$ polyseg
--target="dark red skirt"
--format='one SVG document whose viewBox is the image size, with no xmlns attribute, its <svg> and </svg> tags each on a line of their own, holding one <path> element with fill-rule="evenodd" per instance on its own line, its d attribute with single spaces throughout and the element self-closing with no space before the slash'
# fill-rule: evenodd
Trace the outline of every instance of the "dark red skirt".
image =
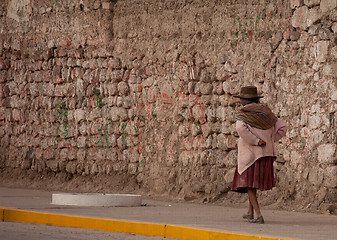
<svg viewBox="0 0 337 240">
<path fill-rule="evenodd" d="M 240 175 L 238 172 L 237 167 L 234 176 L 231 190 L 237 192 L 246 193 L 248 188 L 254 188 L 262 191 L 271 190 L 275 185 L 274 177 L 273 162 L 277 157 L 262 157 L 254 162 L 254 164 L 252 165 Z"/>
</svg>

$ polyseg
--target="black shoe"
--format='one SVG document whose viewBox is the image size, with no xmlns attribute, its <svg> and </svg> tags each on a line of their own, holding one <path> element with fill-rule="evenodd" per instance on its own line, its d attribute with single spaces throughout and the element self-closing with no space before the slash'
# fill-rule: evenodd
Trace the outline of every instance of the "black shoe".
<svg viewBox="0 0 337 240">
<path fill-rule="evenodd" d="M 256 219 L 250 219 L 248 220 L 251 224 L 252 223 L 264 224 L 264 220 L 262 216 L 261 216 Z"/>
<path fill-rule="evenodd" d="M 248 215 L 243 215 L 242 218 L 248 220 L 249 220 L 253 219 L 253 215 L 247 214 Z"/>
</svg>

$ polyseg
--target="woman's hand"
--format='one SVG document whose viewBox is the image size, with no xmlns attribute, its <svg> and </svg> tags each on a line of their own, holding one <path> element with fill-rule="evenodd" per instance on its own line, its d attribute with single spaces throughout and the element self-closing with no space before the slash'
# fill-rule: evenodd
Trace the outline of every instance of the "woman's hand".
<svg viewBox="0 0 337 240">
<path fill-rule="evenodd" d="M 262 146 L 266 145 L 266 142 L 260 139 L 258 143 L 258 146 Z"/>
</svg>

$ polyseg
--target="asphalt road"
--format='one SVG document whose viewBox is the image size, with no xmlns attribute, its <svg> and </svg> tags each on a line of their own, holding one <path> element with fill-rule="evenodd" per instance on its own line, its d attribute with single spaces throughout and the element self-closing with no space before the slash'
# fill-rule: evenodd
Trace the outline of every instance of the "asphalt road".
<svg viewBox="0 0 337 240">
<path fill-rule="evenodd" d="M 80 228 L 63 227 L 41 224 L 22 223 L 14 222 L 0 222 L 0 240 L 165 240 L 174 240 L 174 238 L 166 238 L 157 236 L 153 236 L 137 235 L 129 233 L 111 232 L 96 230 L 92 230 Z"/>
</svg>

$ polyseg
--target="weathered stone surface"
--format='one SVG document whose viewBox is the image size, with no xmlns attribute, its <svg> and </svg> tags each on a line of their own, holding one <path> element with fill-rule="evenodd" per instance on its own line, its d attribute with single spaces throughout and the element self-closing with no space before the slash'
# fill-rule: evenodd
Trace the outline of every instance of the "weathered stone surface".
<svg viewBox="0 0 337 240">
<path fill-rule="evenodd" d="M 237 71 L 233 66 L 233 64 L 229 61 L 227 61 L 224 66 L 224 70 L 230 73 L 235 74 L 237 73 Z"/>
<path fill-rule="evenodd" d="M 201 94 L 204 95 L 210 95 L 212 92 L 213 88 L 212 84 L 207 83 L 203 83 L 199 85 Z"/>
<path fill-rule="evenodd" d="M 321 19 L 322 15 L 319 9 L 320 8 L 313 8 L 309 9 L 309 12 L 306 20 L 307 22 L 307 26 L 310 27 L 315 24 Z"/>
<path fill-rule="evenodd" d="M 225 139 L 225 144 L 226 150 L 230 150 L 238 148 L 237 147 L 237 139 L 233 136 L 227 136 Z"/>
<path fill-rule="evenodd" d="M 290 2 L 290 7 L 293 9 L 300 7 L 303 3 L 303 0 L 293 0 L 291 1 Z"/>
<path fill-rule="evenodd" d="M 331 56 L 335 59 L 337 59 L 337 46 L 336 46 L 332 48 L 330 54 L 331 52 Z"/>
<path fill-rule="evenodd" d="M 11 0 L 8 5 L 7 12 L 7 17 L 8 17 L 17 21 L 17 22 L 24 21 L 29 21 L 30 18 L 29 18 L 32 13 L 32 9 L 31 5 L 30 0 L 23 0 L 21 1 Z"/>
<path fill-rule="evenodd" d="M 333 90 L 335 91 L 332 91 L 331 95 L 331 99 L 335 101 L 337 101 L 337 90 Z"/>
<path fill-rule="evenodd" d="M 108 67 L 114 69 L 120 69 L 122 67 L 121 62 L 119 58 L 110 58 L 108 62 Z"/>
<path fill-rule="evenodd" d="M 310 11 L 309 10 L 307 6 L 303 6 L 295 10 L 294 14 L 293 12 L 292 20 L 291 22 L 293 27 L 298 28 L 300 28 L 304 30 L 308 28 L 309 27 L 308 23 L 308 19 Z"/>
<path fill-rule="evenodd" d="M 325 13 L 337 7 L 337 1 L 335 0 L 321 0 L 320 5 L 320 10 L 323 12 L 321 13 Z"/>
<path fill-rule="evenodd" d="M 83 1 L 82 5 L 60 0 L 51 8 L 43 0 L 8 1 L 7 16 L 0 14 L 0 67 L 0 158 L 6 156 L 4 167 L 20 167 L 44 174 L 49 171 L 69 175 L 125 176 L 137 180 L 140 188 L 182 196 L 189 200 L 193 194 L 210 199 L 224 193 L 227 185 L 232 181 L 237 159 L 237 134 L 235 128 L 236 95 L 243 85 L 256 85 L 263 96 L 262 102 L 269 103 L 275 114 L 287 122 L 290 132 L 277 144 L 281 155 L 275 166 L 280 177 L 276 179 L 281 195 L 278 199 L 288 199 L 289 188 L 294 194 L 294 202 L 298 203 L 309 194 L 315 195 L 319 190 L 320 196 L 334 188 L 335 138 L 337 99 L 335 80 L 337 76 L 335 37 L 337 18 L 336 10 L 332 9 L 334 2 L 315 0 L 295 0 L 286 4 L 276 1 L 266 5 L 265 1 L 241 1 L 240 9 L 233 3 L 228 3 L 225 10 L 221 1 L 183 1 L 179 4 L 144 3 L 128 0 L 111 2 L 104 0 Z M 35 150 L 34 159 L 25 163 L 23 153 L 28 148 Z M 201 12 L 207 16 L 202 22 L 197 19 Z M 72 15 L 71 22 L 64 18 L 65 13 Z M 266 9 L 262 17 L 258 9 Z M 217 14 L 211 14 L 212 9 L 217 9 Z M 34 5 L 31 13 L 28 7 Z M 194 29 L 204 29 L 200 33 Z M 226 59 L 220 62 L 225 53 Z"/>
<path fill-rule="evenodd" d="M 103 1 L 102 4 L 102 8 L 108 10 L 112 10 L 113 8 L 113 3 L 111 2 Z"/>
<path fill-rule="evenodd" d="M 192 109 L 192 115 L 194 119 L 198 122 L 202 124 L 206 122 L 206 110 L 205 106 L 201 105 L 195 105 Z"/>
<path fill-rule="evenodd" d="M 324 170 L 322 168 L 316 167 L 314 167 L 310 169 L 309 174 L 309 181 L 313 184 L 317 186 L 321 185 L 323 183 L 324 175 Z"/>
<path fill-rule="evenodd" d="M 320 5 L 321 0 L 304 0 L 304 4 L 309 7 L 317 6 Z"/>
<path fill-rule="evenodd" d="M 337 77 L 337 63 L 332 63 L 324 65 L 323 69 L 323 73 L 325 76 L 336 77 Z"/>
<path fill-rule="evenodd" d="M 315 59 L 319 62 L 325 62 L 327 60 L 328 54 L 329 45 L 329 41 L 321 41 L 317 42 L 315 50 Z"/>
<path fill-rule="evenodd" d="M 191 125 L 190 128 L 192 136 L 197 136 L 197 135 L 202 133 L 202 130 L 200 124 L 196 123 L 195 123 Z"/>
<path fill-rule="evenodd" d="M 296 41 L 300 38 L 301 34 L 299 31 L 291 31 L 289 35 L 290 39 L 290 40 L 295 41 Z"/>
<path fill-rule="evenodd" d="M 46 162 L 47 167 L 48 167 L 54 172 L 58 172 L 59 170 L 59 164 L 57 160 L 50 160 Z"/>
<path fill-rule="evenodd" d="M 323 40 L 328 40 L 332 38 L 332 35 L 330 30 L 324 27 L 319 27 L 318 30 L 318 36 Z"/>
<path fill-rule="evenodd" d="M 129 85 L 128 87 L 127 83 L 123 82 L 120 82 L 118 85 L 118 91 L 123 95 L 128 95 L 129 91 Z"/>
<path fill-rule="evenodd" d="M 77 109 L 75 110 L 75 114 L 74 118 L 77 123 L 78 123 L 82 120 L 85 120 L 86 118 L 86 114 L 84 110 L 82 109 Z"/>
<path fill-rule="evenodd" d="M 331 188 L 336 188 L 337 186 L 337 166 L 329 166 L 331 167 L 327 167 L 324 173 L 324 186 Z"/>
<path fill-rule="evenodd" d="M 318 149 L 318 161 L 321 163 L 332 163 L 336 162 L 336 153 L 337 145 L 332 143 L 327 143 L 329 144 L 324 144 L 319 146 Z"/>
<path fill-rule="evenodd" d="M 334 34 L 335 33 L 336 35 L 337 31 L 337 22 L 334 22 L 331 28 Z"/>
<path fill-rule="evenodd" d="M 71 161 L 67 163 L 66 168 L 66 172 L 73 174 L 77 173 L 76 172 L 77 166 L 76 167 L 76 162 Z"/>
</svg>

